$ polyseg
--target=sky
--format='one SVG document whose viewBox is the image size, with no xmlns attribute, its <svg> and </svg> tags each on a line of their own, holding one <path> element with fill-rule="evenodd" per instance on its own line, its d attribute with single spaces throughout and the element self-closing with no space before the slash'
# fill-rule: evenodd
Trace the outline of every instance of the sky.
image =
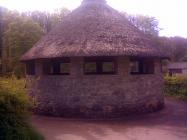
<svg viewBox="0 0 187 140">
<path fill-rule="evenodd" d="M 160 36 L 179 36 L 187 38 L 187 0 L 106 0 L 109 5 L 119 11 L 123 11 L 128 13 L 131 14 L 138 14 L 152 16 L 159 20 L 159 27 L 163 29 L 160 32 Z M 71 10 L 75 9 L 76 8 L 81 4 L 82 0 L 0 0 L 0 5 L 9 8 L 7 9 L 22 11 L 34 11 L 32 10 L 48 11 L 52 12 L 54 10 L 60 8 L 65 7 Z"/>
</svg>

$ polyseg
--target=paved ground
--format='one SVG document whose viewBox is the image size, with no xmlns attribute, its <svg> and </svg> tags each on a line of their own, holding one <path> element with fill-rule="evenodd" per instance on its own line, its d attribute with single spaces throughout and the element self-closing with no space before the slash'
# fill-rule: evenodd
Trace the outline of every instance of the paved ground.
<svg viewBox="0 0 187 140">
<path fill-rule="evenodd" d="M 115 120 L 102 121 L 90 120 L 77 120 L 58 118 L 53 118 L 38 116 L 33 116 L 32 122 L 38 129 L 46 138 L 46 140 L 187 140 L 187 102 L 183 102 L 170 99 L 166 99 L 166 108 L 159 112 L 146 115 L 139 116 Z"/>
</svg>

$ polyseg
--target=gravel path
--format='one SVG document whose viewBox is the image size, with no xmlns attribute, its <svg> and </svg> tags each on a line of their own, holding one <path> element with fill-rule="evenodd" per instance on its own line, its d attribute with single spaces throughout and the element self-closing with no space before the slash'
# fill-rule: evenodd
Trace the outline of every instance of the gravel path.
<svg viewBox="0 0 187 140">
<path fill-rule="evenodd" d="M 71 119 L 55 118 L 39 116 L 33 116 L 32 121 L 34 126 L 45 136 L 46 140 L 187 140 L 187 102 L 177 101 L 173 99 L 166 99 L 166 108 L 159 112 L 146 115 L 137 116 L 121 119 L 115 120 L 95 121 L 97 120 L 77 120 Z"/>
</svg>

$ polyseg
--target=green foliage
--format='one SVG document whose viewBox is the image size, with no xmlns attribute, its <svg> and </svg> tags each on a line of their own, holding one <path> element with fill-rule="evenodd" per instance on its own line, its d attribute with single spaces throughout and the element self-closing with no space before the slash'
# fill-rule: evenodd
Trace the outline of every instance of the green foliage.
<svg viewBox="0 0 187 140">
<path fill-rule="evenodd" d="M 162 49 L 161 51 L 169 52 L 171 57 L 171 60 L 175 62 L 181 61 L 186 62 L 187 60 L 187 40 L 186 38 L 178 37 L 158 37 L 159 33 L 159 31 L 162 29 L 159 27 L 159 23 L 157 19 L 156 18 L 142 15 L 130 15 L 126 13 L 122 13 L 127 19 L 129 21 L 140 30 L 146 34 L 152 35 L 153 38 L 152 38 L 157 44 L 158 47 L 159 45 Z"/>
<path fill-rule="evenodd" d="M 27 51 L 41 38 L 43 34 L 49 32 L 58 23 L 70 12 L 69 10 L 64 8 L 56 10 L 54 13 L 42 12 L 39 11 L 27 12 L 20 13 L 16 11 L 12 11 L 0 7 L 0 72 L 4 74 L 14 74 L 18 77 L 20 77 L 24 76 L 24 70 L 23 66 L 19 61 L 20 57 Z"/>
<path fill-rule="evenodd" d="M 166 76 L 165 79 L 165 93 L 168 95 L 170 95 L 178 97 L 183 99 L 187 99 L 187 79 L 178 77 L 172 77 Z"/>
<path fill-rule="evenodd" d="M 170 44 L 170 47 L 172 51 L 172 60 L 175 61 L 185 61 L 185 57 L 187 54 L 187 40 L 186 38 L 176 37 L 172 37 L 174 38 L 170 38 L 168 39 Z"/>
<path fill-rule="evenodd" d="M 159 34 L 159 30 L 160 32 L 161 28 L 159 28 L 159 24 L 158 20 L 154 17 L 147 16 L 141 15 L 130 15 L 126 13 L 123 13 L 128 20 L 135 26 L 140 30 L 145 33 L 148 34 L 155 36 L 158 36 Z"/>
<path fill-rule="evenodd" d="M 29 49 L 40 39 L 43 34 L 43 31 L 41 27 L 36 23 L 31 20 L 32 19 L 21 17 L 19 17 L 10 23 L 9 24 L 7 29 L 4 33 L 4 38 L 3 36 L 4 41 L 4 45 L 7 47 L 4 50 L 4 58 L 3 60 L 6 67 L 6 71 L 9 72 L 11 72 L 18 76 L 20 76 L 24 73 L 23 70 L 24 70 L 22 65 L 19 61 L 20 58 L 22 54 L 26 52 Z"/>
<path fill-rule="evenodd" d="M 32 20 L 40 25 L 40 27 L 42 27 L 45 33 L 49 32 L 52 28 L 61 21 L 62 21 L 63 17 L 64 17 L 70 13 L 70 11 L 69 10 L 65 8 L 60 8 L 62 9 L 57 9 L 52 13 L 39 11 L 27 12 L 21 13 L 26 17 L 28 17 L 32 19 Z"/>
<path fill-rule="evenodd" d="M 29 103 L 29 100 L 25 92 L 25 81 L 23 80 L 19 80 L 14 77 L 10 78 L 0 78 L 0 139 L 3 140 L 42 140 L 43 138 L 32 128 L 28 122 L 30 114 L 29 110 L 31 106 L 31 103 Z"/>
</svg>

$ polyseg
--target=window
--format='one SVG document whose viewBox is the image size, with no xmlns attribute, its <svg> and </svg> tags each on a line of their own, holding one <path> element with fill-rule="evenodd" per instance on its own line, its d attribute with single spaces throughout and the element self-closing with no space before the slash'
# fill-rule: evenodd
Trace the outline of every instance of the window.
<svg viewBox="0 0 187 140">
<path fill-rule="evenodd" d="M 102 65 L 102 69 L 103 73 L 114 73 L 115 71 L 115 66 L 113 62 L 103 62 Z"/>
<path fill-rule="evenodd" d="M 53 69 L 51 61 L 43 61 L 43 74 L 48 75 L 53 74 Z"/>
<path fill-rule="evenodd" d="M 116 62 L 114 58 L 108 57 L 92 57 L 88 58 L 85 58 L 84 67 L 84 73 L 88 75 L 95 74 L 116 74 Z"/>
<path fill-rule="evenodd" d="M 139 62 L 137 61 L 132 61 L 130 64 L 131 69 L 131 73 L 139 73 Z"/>
<path fill-rule="evenodd" d="M 60 63 L 60 74 L 68 74 L 66 75 L 70 74 L 70 63 L 66 62 L 67 63 Z"/>
<path fill-rule="evenodd" d="M 86 73 L 89 74 L 87 73 L 92 74 L 97 73 L 97 63 L 95 62 L 86 62 L 85 65 L 85 73 Z"/>
<path fill-rule="evenodd" d="M 33 61 L 28 61 L 30 62 L 26 62 L 26 74 L 29 75 L 35 75 L 35 62 Z"/>
<path fill-rule="evenodd" d="M 154 61 L 150 59 L 151 60 L 148 60 L 140 58 L 139 59 L 137 58 L 135 59 L 131 59 L 130 65 L 131 69 L 131 74 L 154 74 Z"/>
<path fill-rule="evenodd" d="M 70 73 L 70 59 L 66 58 L 62 58 L 64 59 L 55 59 L 48 61 L 44 62 L 43 65 L 43 72 L 44 74 L 53 75 L 69 75 Z"/>
</svg>

